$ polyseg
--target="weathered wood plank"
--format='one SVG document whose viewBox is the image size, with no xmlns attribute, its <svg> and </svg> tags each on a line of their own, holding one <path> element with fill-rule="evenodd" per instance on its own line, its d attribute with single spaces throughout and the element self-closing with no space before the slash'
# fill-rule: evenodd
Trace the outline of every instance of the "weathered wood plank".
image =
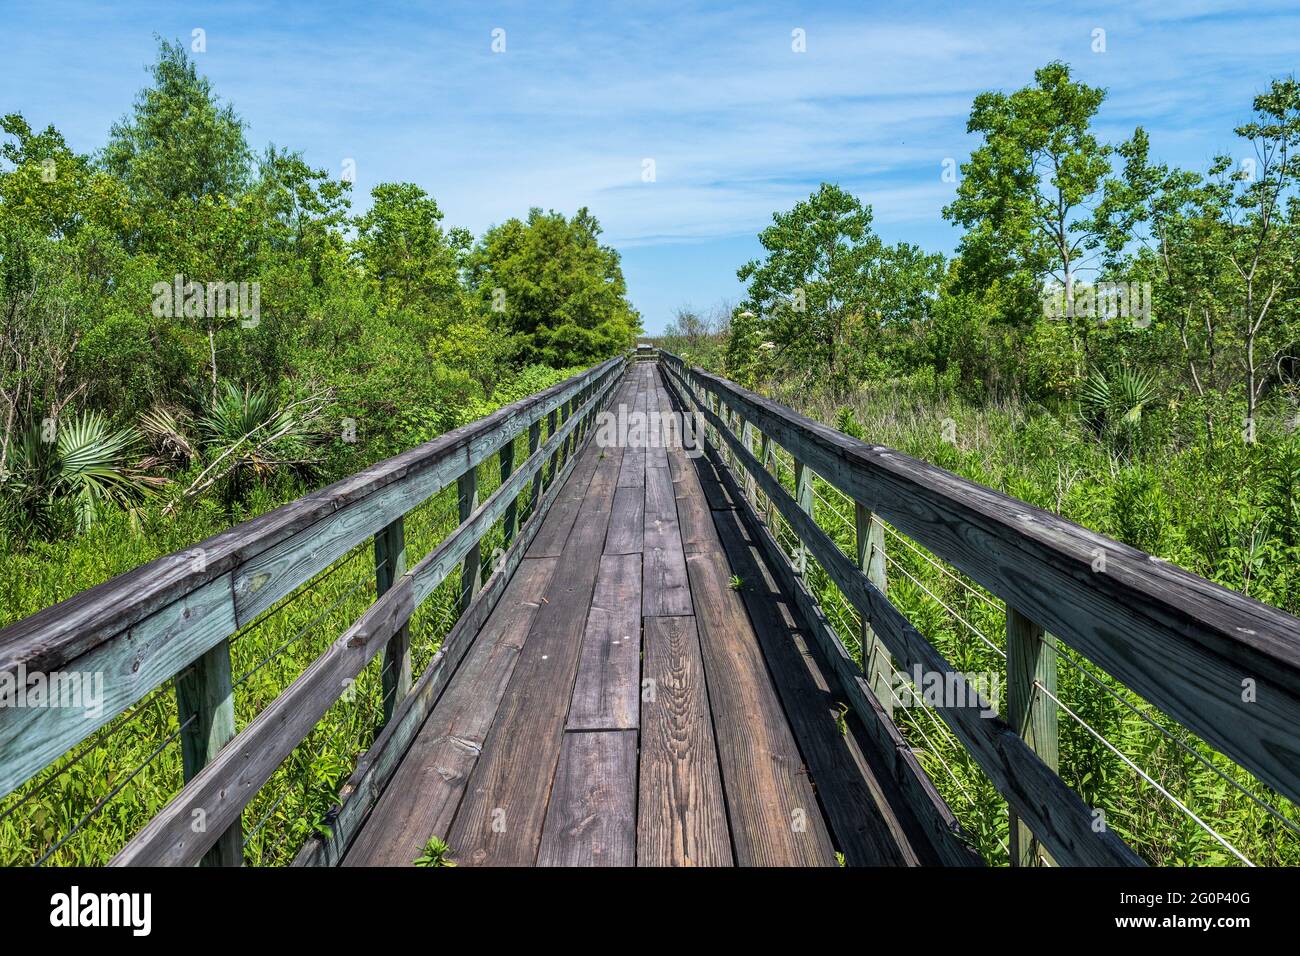
<svg viewBox="0 0 1300 956">
<path fill-rule="evenodd" d="M 650 617 L 688 615 L 692 613 L 691 595 L 670 469 L 649 467 L 646 470 L 643 566 L 643 616 Z"/>
<path fill-rule="evenodd" d="M 687 560 L 723 780 L 738 866 L 836 866 L 832 841 L 808 778 L 804 763 L 771 680 L 758 641 L 740 598 L 729 586 L 730 569 L 725 556 L 717 551 L 692 554 Z"/>
<path fill-rule="evenodd" d="M 568 707 L 568 694 L 556 689 L 573 687 L 587 610 L 594 590 L 620 461 L 611 456 L 600 463 L 561 557 L 561 566 L 534 621 L 498 715 L 447 838 L 462 865 L 531 865 L 535 864 L 548 795 L 558 759 Z"/>
<path fill-rule="evenodd" d="M 1054 640 L 1037 625 L 1011 607 L 1006 610 L 1007 656 L 1007 711 L 1009 724 L 1054 772 L 1059 769 L 1058 728 L 1058 705 L 1047 694 L 1056 694 L 1057 654 Z M 1044 852 L 1030 829 L 1020 822 L 1014 810 L 1009 810 L 1009 847 L 1012 866 L 1039 866 Z"/>
<path fill-rule="evenodd" d="M 637 554 L 606 555 L 601 558 L 597 580 L 583 636 L 579 666 L 568 715 L 567 730 L 633 729 L 638 726 L 640 685 L 641 639 L 641 556 Z"/>
<path fill-rule="evenodd" d="M 481 545 L 477 536 L 467 549 L 462 563 L 459 593 L 460 612 L 466 610 L 481 587 Z M 479 507 L 478 491 L 477 468 L 471 468 L 457 478 L 457 497 L 459 521 L 463 526 Z M 567 443 L 569 435 L 562 440 Z M 508 505 L 503 503 L 503 511 Z"/>
<path fill-rule="evenodd" d="M 669 453 L 670 467 L 673 474 L 674 487 L 680 531 L 684 552 L 688 554 L 703 551 L 716 551 L 721 549 L 711 510 L 692 461 L 681 449 Z"/>
<path fill-rule="evenodd" d="M 855 536 L 858 565 L 871 582 L 883 594 L 887 594 L 887 575 L 883 525 L 862 504 L 855 502 Z M 868 619 L 862 618 L 859 634 L 863 673 L 885 711 L 892 716 L 893 696 L 890 690 L 894 669 L 888 650 L 876 635 Z"/>
<path fill-rule="evenodd" d="M 529 550 L 528 557 L 555 557 L 561 554 L 577 519 L 583 498 L 599 463 L 598 453 L 593 446 L 589 447 L 572 461 L 576 462 L 573 474 L 562 486 L 561 493 L 550 507 L 547 518 Z"/>
<path fill-rule="evenodd" d="M 635 730 L 569 733 L 565 735 L 539 848 L 538 866 L 631 866 L 635 863 L 637 736 Z"/>
<path fill-rule="evenodd" d="M 412 678 L 412 666 L 410 650 L 409 627 L 404 623 L 395 633 L 385 648 L 381 672 L 381 702 L 384 721 L 389 720 L 395 708 L 410 690 Z M 376 595 L 384 594 L 406 571 L 406 555 L 403 518 L 398 518 L 374 537 L 374 547 L 376 574 Z"/>
<path fill-rule="evenodd" d="M 229 641 L 225 639 L 203 654 L 175 679 L 175 688 L 184 780 L 190 780 L 217 755 L 223 746 L 236 735 Z M 202 865 L 215 867 L 243 865 L 243 832 L 238 820 L 217 841 L 213 848 L 203 857 Z"/>
<path fill-rule="evenodd" d="M 642 486 L 616 487 L 608 533 L 604 549 L 605 554 L 641 554 L 644 546 L 644 491 Z M 627 458 L 625 453 L 619 480 L 621 484 L 623 471 L 627 466 Z M 644 472 L 641 479 L 644 483 Z"/>
<path fill-rule="evenodd" d="M 406 866 L 412 863 L 430 836 L 445 837 L 465 789 L 541 601 L 552 580 L 558 558 L 524 559 L 506 588 L 497 608 L 469 649 L 437 706 L 426 720 L 342 862 L 346 866 Z"/>
<path fill-rule="evenodd" d="M 732 866 L 733 860 L 728 825 L 695 619 L 687 617 L 645 618 L 645 654 L 637 838 L 637 863 L 641 866 Z"/>
</svg>

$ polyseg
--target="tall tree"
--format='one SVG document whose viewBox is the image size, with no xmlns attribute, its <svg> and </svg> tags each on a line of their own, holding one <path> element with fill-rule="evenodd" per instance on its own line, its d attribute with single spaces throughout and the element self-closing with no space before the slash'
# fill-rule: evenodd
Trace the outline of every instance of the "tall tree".
<svg viewBox="0 0 1300 956">
<path fill-rule="evenodd" d="M 1046 280 L 1056 278 L 1070 297 L 1078 272 L 1094 263 L 1089 253 L 1101 244 L 1106 230 L 1095 215 L 1102 198 L 1102 183 L 1110 171 L 1108 147 L 1098 142 L 1090 128 L 1105 91 L 1071 80 L 1069 66 L 1056 61 L 1036 71 L 1034 84 L 1010 94 L 987 92 L 977 95 L 967 125 L 968 132 L 982 134 L 983 142 L 963 165 L 956 199 L 944 209 L 944 216 L 968 229 L 960 242 L 964 281 L 979 289 L 1001 281 L 1012 293 L 1012 317 L 1032 322 Z M 1086 350 L 1087 328 L 1079 329 Z"/>
<path fill-rule="evenodd" d="M 523 360 L 561 367 L 590 364 L 630 347 L 641 327 L 640 318 L 626 298 L 626 286 L 617 251 L 599 242 L 601 227 L 585 206 L 569 219 L 560 213 L 532 208 L 526 221 L 511 219 L 486 231 L 468 259 L 468 280 L 500 328 L 517 337 Z"/>
<path fill-rule="evenodd" d="M 170 214 L 175 203 L 197 204 L 204 197 L 235 197 L 249 182 L 252 157 L 244 135 L 244 124 L 230 105 L 222 105 L 181 44 L 162 40 L 158 60 L 150 69 L 153 83 L 139 93 L 132 113 L 113 125 L 101 159 L 105 167 L 125 184 L 136 202 L 146 208 Z"/>
<path fill-rule="evenodd" d="M 774 343 L 786 360 L 829 368 L 833 376 L 839 371 L 841 349 L 850 316 L 863 312 L 867 269 L 880 256 L 881 242 L 871 230 L 872 210 L 837 185 L 823 183 L 807 200 L 797 203 L 790 211 L 774 213 L 773 224 L 761 232 L 758 239 L 767 253 L 764 259 L 749 261 L 736 272 L 740 280 L 748 283 L 746 307 L 766 317 Z"/>
<path fill-rule="evenodd" d="M 372 190 L 373 207 L 355 220 L 357 233 L 353 246 L 355 255 L 378 294 L 382 310 L 389 312 L 417 309 L 425 313 L 454 299 L 459 293 L 458 263 L 468 244 L 468 234 L 461 230 L 446 231 L 442 227 L 443 214 L 433 197 L 413 183 L 380 184 Z"/>
</svg>

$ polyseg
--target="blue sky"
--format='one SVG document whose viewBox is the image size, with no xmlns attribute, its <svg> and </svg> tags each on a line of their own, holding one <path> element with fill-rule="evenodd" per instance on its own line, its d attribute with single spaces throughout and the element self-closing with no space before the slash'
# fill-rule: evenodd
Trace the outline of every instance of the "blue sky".
<svg viewBox="0 0 1300 956">
<path fill-rule="evenodd" d="M 964 131 L 971 100 L 981 89 L 1017 89 L 1050 59 L 1068 61 L 1079 78 L 1109 90 L 1098 130 L 1115 141 L 1146 125 L 1157 159 L 1200 168 L 1215 152 L 1244 153 L 1231 133 L 1271 78 L 1295 72 L 1300 48 L 1300 3 L 1257 0 L 1247 2 L 929 3 L 569 4 L 301 3 L 247 4 L 28 2 L 0 0 L 6 62 L 0 70 L 0 112 L 20 111 L 35 125 L 55 124 L 78 150 L 97 149 L 144 82 L 157 34 L 190 42 L 194 28 L 205 30 L 207 50 L 194 56 L 217 90 L 248 122 L 250 143 L 298 148 L 314 164 L 340 173 L 347 158 L 356 161 L 355 204 L 363 209 L 371 186 L 383 181 L 413 180 L 434 195 L 451 223 L 477 231 L 536 205 L 570 213 L 587 204 L 603 224 L 606 240 L 621 251 L 632 298 L 650 331 L 660 331 L 680 304 L 705 309 L 740 295 L 735 269 L 760 251 L 755 237 L 773 213 L 807 196 L 821 180 L 837 182 L 872 205 L 881 236 L 950 252 L 958 237 L 939 214 L 955 187 L 940 178 L 945 158 L 963 161 L 975 143 Z M 492 52 L 493 30 L 505 30 L 505 52 Z M 796 28 L 806 35 L 806 53 L 791 50 Z M 1095 29 L 1105 30 L 1105 52 L 1093 52 Z M 645 159 L 654 160 L 655 182 L 642 181 Z"/>
</svg>

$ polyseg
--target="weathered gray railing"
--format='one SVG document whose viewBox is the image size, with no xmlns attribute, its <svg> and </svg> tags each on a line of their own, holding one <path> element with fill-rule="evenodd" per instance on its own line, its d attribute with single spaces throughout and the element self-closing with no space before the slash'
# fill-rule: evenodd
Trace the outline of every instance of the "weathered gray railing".
<svg viewBox="0 0 1300 956">
<path fill-rule="evenodd" d="M 949 701 L 934 708 L 1009 805 L 1012 864 L 1036 864 L 1044 851 L 1058 864 L 1139 865 L 1141 861 L 1058 776 L 1057 765 L 1054 640 L 1062 641 L 1288 798 L 1300 801 L 1300 620 L 1040 509 L 888 448 L 866 444 L 663 352 L 660 365 L 683 407 L 703 415 L 712 451 L 758 519 L 773 507 L 796 534 L 799 551 L 809 554 L 861 616 L 863 674 L 830 626 L 803 579 L 798 553 L 792 563 L 768 529 L 762 533 L 769 560 L 784 567 L 806 616 L 810 618 L 861 714 L 888 708 L 874 660 L 890 654 L 902 673 L 940 674 L 961 684 L 961 675 L 883 594 L 882 542 L 870 531 L 879 516 L 1007 603 L 1007 720 L 982 715 L 983 707 Z M 857 557 L 851 557 L 814 521 L 811 480 L 814 472 L 856 504 Z M 773 441 L 794 458 L 794 494 L 769 471 Z"/>
<path fill-rule="evenodd" d="M 42 675 L 66 672 L 104 675 L 103 708 L 93 720 L 80 708 L 0 706 L 0 797 L 9 793 L 169 679 L 176 678 L 185 787 L 116 858 L 117 863 L 241 863 L 240 819 L 243 808 L 381 648 L 386 652 L 383 680 L 385 736 L 410 731 L 440 673 L 453 667 L 474 622 L 484 619 L 576 457 L 576 452 L 627 366 L 620 356 L 437 439 L 174 554 L 160 558 L 0 630 L 0 673 Z M 375 543 L 378 598 L 359 620 L 236 736 L 228 640 L 262 613 L 371 537 Z M 459 564 L 462 578 L 461 618 L 412 694 L 407 624 L 413 612 Z M 459 526 L 412 569 L 405 569 L 403 516 L 453 483 L 459 488 Z M 479 540 L 500 518 L 504 523 L 505 555 L 481 592 Z M 499 459 L 501 483 L 485 502 L 477 502 L 477 467 L 495 456 Z M 518 500 L 531 484 L 527 522 L 519 527 Z M 357 773 L 372 783 L 386 771 L 372 762 Z M 517 467 L 516 440 L 527 432 L 528 457 Z"/>
</svg>

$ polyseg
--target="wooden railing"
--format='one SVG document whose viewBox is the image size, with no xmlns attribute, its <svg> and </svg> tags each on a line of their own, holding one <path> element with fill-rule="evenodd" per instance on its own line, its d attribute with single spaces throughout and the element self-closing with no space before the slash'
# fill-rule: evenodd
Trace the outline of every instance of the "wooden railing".
<svg viewBox="0 0 1300 956">
<path fill-rule="evenodd" d="M 1141 865 L 1141 860 L 1057 774 L 1056 641 L 1064 643 L 1292 801 L 1300 800 L 1300 620 L 1050 513 L 883 446 L 868 445 L 664 352 L 660 366 L 683 408 L 704 418 L 706 445 L 758 523 L 769 561 L 780 567 L 867 727 L 877 725 L 868 717 L 890 707 L 883 674 L 939 674 L 960 693 L 933 708 L 1009 805 L 1010 862 L 1033 866 L 1047 857 L 1056 864 Z M 1006 602 L 1006 720 L 965 685 L 964 678 L 885 596 L 880 518 Z M 812 557 L 861 617 L 860 663 L 854 661 L 805 580 L 805 557 Z M 813 517 L 813 474 L 855 503 L 856 554 L 846 553 Z M 776 445 L 793 457 L 793 488 L 787 488 L 772 472 Z M 776 541 L 770 521 L 774 511 L 793 531 L 798 541 L 792 556 Z M 922 795 L 900 774 L 904 795 L 921 802 Z"/>
<path fill-rule="evenodd" d="M 620 356 L 437 439 L 174 554 L 153 561 L 0 630 L 0 674 L 32 676 L 70 673 L 103 675 L 103 706 L 92 720 L 84 710 L 59 707 L 0 707 L 0 797 L 7 795 L 168 680 L 174 679 L 185 786 L 121 852 L 113 862 L 127 864 L 238 864 L 242 862 L 241 812 L 379 650 L 384 650 L 382 743 L 415 731 L 440 685 L 495 602 L 590 432 L 594 417 L 612 395 L 628 361 Z M 374 541 L 377 599 L 361 617 L 236 736 L 229 643 L 236 633 L 369 539 Z M 413 689 L 407 625 L 414 611 L 459 567 L 460 618 Z M 406 569 L 403 517 L 453 483 L 458 487 L 459 523 L 429 554 Z M 331 844 L 342 845 L 393 767 L 374 757 L 362 761 L 345 792 L 356 797 L 333 821 Z M 486 586 L 482 585 L 480 541 L 494 525 L 504 529 L 503 551 Z M 478 467 L 496 458 L 501 482 L 485 501 L 478 502 Z M 527 433 L 527 453 L 520 464 L 517 443 Z"/>
</svg>

